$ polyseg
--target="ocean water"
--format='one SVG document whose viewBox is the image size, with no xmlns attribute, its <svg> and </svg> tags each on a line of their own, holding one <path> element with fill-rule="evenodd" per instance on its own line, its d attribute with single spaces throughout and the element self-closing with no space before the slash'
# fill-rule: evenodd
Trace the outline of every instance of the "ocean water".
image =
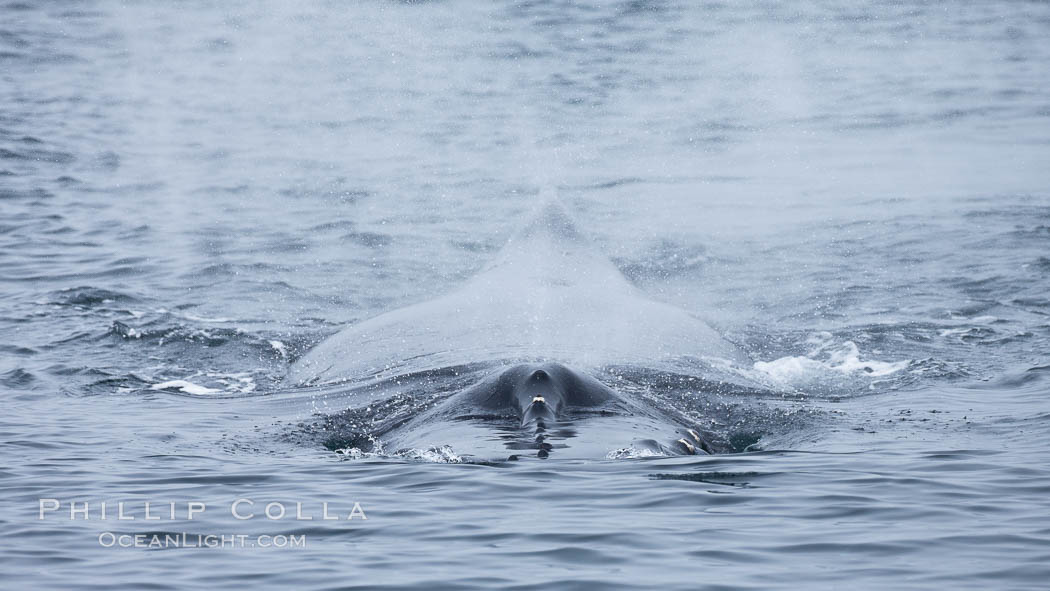
<svg viewBox="0 0 1050 591">
<path fill-rule="evenodd" d="M 1046 589 L 1050 570 L 1050 5 L 1039 2 L 492 2 L 4 2 L 0 6 L 0 586 L 12 589 L 242 589 L 247 587 L 447 589 Z M 678 408 L 727 438 L 736 454 L 647 458 L 614 452 L 589 458 L 476 461 L 453 445 L 403 451 L 361 447 L 343 435 L 372 421 L 420 411 L 432 395 L 455 390 L 470 372 L 398 377 L 373 388 L 375 402 L 348 414 L 360 384 L 301 387 L 284 379 L 295 361 L 345 326 L 453 291 L 487 266 L 550 198 L 557 201 L 584 236 L 644 294 L 701 318 L 749 354 L 733 371 L 762 389 L 728 390 L 669 381 L 642 352 L 631 375 L 633 392 Z M 245 536 L 246 543 L 208 545 L 207 536 Z"/>
</svg>

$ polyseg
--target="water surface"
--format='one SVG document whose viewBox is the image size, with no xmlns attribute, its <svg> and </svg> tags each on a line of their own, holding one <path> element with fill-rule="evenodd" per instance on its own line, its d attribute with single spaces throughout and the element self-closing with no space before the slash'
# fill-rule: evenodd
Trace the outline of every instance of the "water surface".
<svg viewBox="0 0 1050 591">
<path fill-rule="evenodd" d="M 125 3 L 5 2 L 0 6 L 0 515 L 6 586 L 21 588 L 609 588 L 796 589 L 1044 588 L 1050 572 L 1050 297 L 1050 8 L 1038 2 L 724 4 L 680 2 L 334 3 Z M 359 456 L 335 452 L 319 429 L 346 407 L 338 395 L 291 389 L 282 380 L 291 363 L 340 327 L 451 292 L 489 264 L 545 197 L 554 194 L 589 239 L 645 294 L 701 317 L 752 356 L 748 377 L 769 385 L 765 395 L 672 388 L 676 402 L 737 438 L 743 453 L 722 456 L 456 463 L 457 453 Z M 102 533 L 306 534 L 306 549 L 105 548 Z M 314 520 L 235 520 L 227 509 L 238 498 L 301 504 Z M 91 519 L 36 518 L 40 497 L 91 503 Z M 97 519 L 100 501 L 125 501 L 136 522 Z M 144 522 L 143 502 L 177 502 L 178 518 Z M 369 519 L 320 520 L 324 501 L 345 516 L 358 501 Z M 190 501 L 207 503 L 207 512 L 187 520 Z M 399 395 L 428 394 L 409 382 Z"/>
</svg>

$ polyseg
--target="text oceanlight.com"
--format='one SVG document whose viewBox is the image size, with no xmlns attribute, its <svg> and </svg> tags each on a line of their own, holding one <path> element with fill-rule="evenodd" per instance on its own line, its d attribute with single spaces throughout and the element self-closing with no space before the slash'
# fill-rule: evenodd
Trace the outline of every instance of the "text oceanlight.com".
<svg viewBox="0 0 1050 591">
<path fill-rule="evenodd" d="M 271 535 L 227 534 L 204 534 L 183 532 L 179 533 L 128 534 L 124 533 L 102 532 L 98 537 L 98 543 L 104 547 L 159 549 L 166 548 L 199 548 L 222 549 L 257 548 L 306 548 L 306 535 L 282 534 Z"/>
</svg>

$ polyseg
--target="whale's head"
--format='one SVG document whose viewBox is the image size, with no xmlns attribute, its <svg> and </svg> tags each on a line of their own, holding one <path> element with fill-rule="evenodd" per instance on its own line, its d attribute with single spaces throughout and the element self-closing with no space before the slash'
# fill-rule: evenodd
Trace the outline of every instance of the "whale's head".
<svg viewBox="0 0 1050 591">
<path fill-rule="evenodd" d="M 602 454 L 621 448 L 628 440 L 632 449 L 645 450 L 664 455 L 690 455 L 715 452 L 708 435 L 698 427 L 689 429 L 689 419 L 675 414 L 674 410 L 647 409 L 629 398 L 631 391 L 618 392 L 596 377 L 555 362 L 542 361 L 490 365 L 487 375 L 416 416 L 396 424 L 391 430 L 396 435 L 383 439 L 403 449 L 418 449 L 419 445 L 432 445 L 435 437 L 465 437 L 463 448 L 489 446 L 515 451 L 534 450 L 538 458 L 547 458 L 555 449 L 574 448 L 583 454 L 601 448 Z M 478 437 L 476 428 L 496 429 L 497 437 Z M 518 459 L 519 453 L 512 453 L 510 459 Z"/>
<path fill-rule="evenodd" d="M 529 368 L 524 372 L 524 376 L 514 389 L 514 399 L 522 417 L 522 424 L 540 423 L 546 420 L 555 420 L 566 404 L 567 394 L 565 381 L 554 378 L 545 368 Z"/>
<path fill-rule="evenodd" d="M 520 364 L 502 370 L 487 392 L 489 406 L 505 406 L 518 411 L 523 425 L 540 423 L 559 419 L 567 408 L 588 408 L 603 404 L 616 395 L 611 390 L 593 378 L 576 372 L 561 364 L 549 362 Z"/>
</svg>

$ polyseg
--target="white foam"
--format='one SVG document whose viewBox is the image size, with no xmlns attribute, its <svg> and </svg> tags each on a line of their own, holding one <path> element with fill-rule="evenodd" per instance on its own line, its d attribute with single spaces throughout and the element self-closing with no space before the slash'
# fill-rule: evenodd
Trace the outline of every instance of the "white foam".
<svg viewBox="0 0 1050 591">
<path fill-rule="evenodd" d="M 175 314 L 189 320 L 198 322 L 215 323 L 227 323 L 235 321 L 231 318 L 220 317 L 214 318 L 203 317 L 185 313 L 183 314 Z"/>
<path fill-rule="evenodd" d="M 908 367 L 910 360 L 892 362 L 862 359 L 857 345 L 851 341 L 847 341 L 834 348 L 829 348 L 823 333 L 807 339 L 808 343 L 815 344 L 819 346 L 805 356 L 787 356 L 769 362 L 758 361 L 753 364 L 754 369 L 778 384 L 794 384 L 811 381 L 829 373 L 849 375 L 861 374 L 874 377 L 890 375 Z"/>
<path fill-rule="evenodd" d="M 166 308 L 156 308 L 155 311 L 159 314 L 168 314 L 188 320 L 197 322 L 214 323 L 225 323 L 234 322 L 233 318 L 220 317 L 212 318 L 199 316 L 187 313 L 177 311 L 173 311 Z"/>
<path fill-rule="evenodd" d="M 360 448 L 354 447 L 349 448 L 342 448 L 334 450 L 337 454 L 345 456 L 349 459 L 357 460 L 369 457 L 373 457 L 377 454 L 362 451 Z"/>
<path fill-rule="evenodd" d="M 277 340 L 269 340 L 268 342 L 273 349 L 283 358 L 287 358 L 287 349 L 286 345 L 282 342 Z"/>
<path fill-rule="evenodd" d="M 382 444 L 378 440 L 372 439 L 375 449 L 369 453 L 356 447 L 344 448 L 335 450 L 336 453 L 355 460 L 374 458 L 395 458 L 434 463 L 463 463 L 463 458 L 454 452 L 450 445 L 436 446 L 425 449 L 412 449 L 400 450 L 391 454 L 385 453 Z"/>
<path fill-rule="evenodd" d="M 657 451 L 646 448 L 639 449 L 632 446 L 626 448 L 622 448 L 611 451 L 606 454 L 606 459 L 612 460 L 631 459 L 650 457 L 655 457 L 664 455 Z"/>
<path fill-rule="evenodd" d="M 195 384 L 186 380 L 171 380 L 162 383 L 154 384 L 150 387 L 153 390 L 177 389 L 185 393 L 196 395 L 207 395 L 221 392 L 220 390 L 209 388 Z"/>
<path fill-rule="evenodd" d="M 463 463 L 462 457 L 455 453 L 451 447 L 447 445 L 431 447 L 427 449 L 411 449 L 397 452 L 395 455 L 403 458 L 434 463 Z"/>
<path fill-rule="evenodd" d="M 246 372 L 242 373 L 233 373 L 231 374 L 210 372 L 205 375 L 216 380 L 223 385 L 223 390 L 227 392 L 246 393 L 253 392 L 256 388 L 256 384 L 251 374 Z"/>
</svg>

